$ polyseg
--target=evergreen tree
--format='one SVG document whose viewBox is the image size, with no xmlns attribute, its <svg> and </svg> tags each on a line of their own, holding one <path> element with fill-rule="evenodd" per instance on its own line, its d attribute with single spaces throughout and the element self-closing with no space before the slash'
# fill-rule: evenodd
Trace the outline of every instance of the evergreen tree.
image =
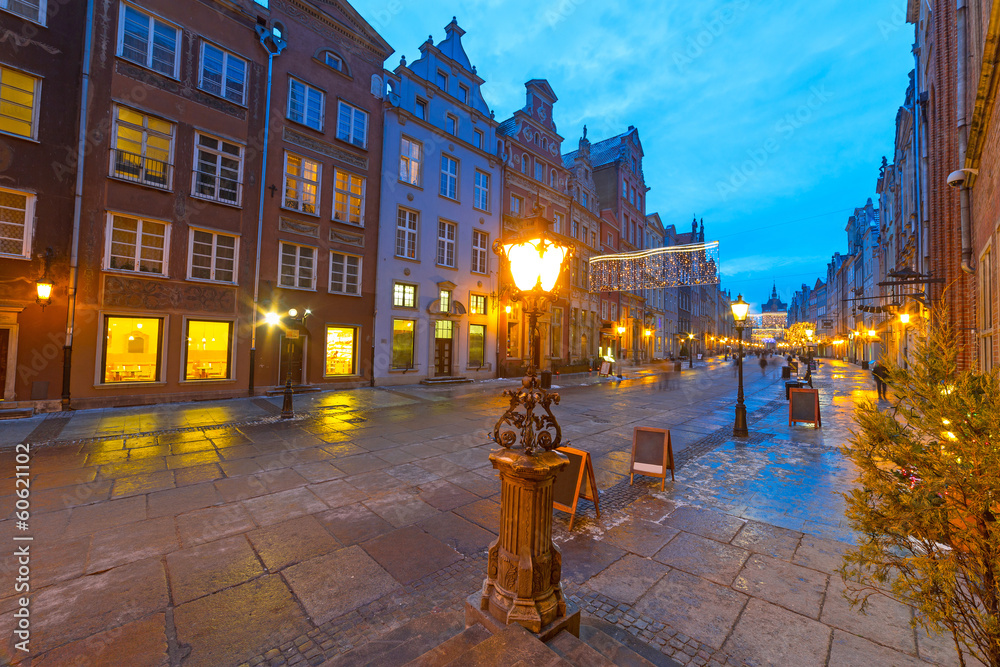
<svg viewBox="0 0 1000 667">
<path fill-rule="evenodd" d="M 933 632 L 950 632 L 963 665 L 966 653 L 993 667 L 1000 667 L 1000 534 L 994 513 L 1000 511 L 1000 392 L 997 374 L 957 370 L 957 339 L 942 315 L 919 339 L 909 368 L 903 369 L 885 362 L 892 407 L 881 411 L 875 402 L 863 401 L 856 410 L 858 430 L 843 451 L 859 469 L 859 486 L 846 495 L 848 518 L 859 535 L 859 544 L 846 554 L 840 571 L 848 585 L 847 598 L 862 609 L 871 595 L 886 595 L 916 608 L 914 622 Z"/>
</svg>

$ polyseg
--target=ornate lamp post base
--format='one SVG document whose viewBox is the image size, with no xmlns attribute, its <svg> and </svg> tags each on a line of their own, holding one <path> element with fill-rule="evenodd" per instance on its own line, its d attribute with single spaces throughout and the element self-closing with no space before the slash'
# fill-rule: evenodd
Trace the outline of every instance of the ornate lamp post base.
<svg viewBox="0 0 1000 667">
<path fill-rule="evenodd" d="M 499 537 L 489 546 L 488 571 L 481 591 L 470 596 L 466 605 L 466 625 L 480 623 L 494 632 L 512 623 L 518 623 L 544 640 L 565 629 L 579 636 L 580 611 L 573 605 L 566 605 L 561 586 L 561 554 L 551 541 L 553 481 L 558 472 L 569 464 L 566 456 L 553 450 L 529 455 L 510 449 L 500 449 L 490 454 L 490 460 L 501 477 L 501 512 Z"/>
</svg>

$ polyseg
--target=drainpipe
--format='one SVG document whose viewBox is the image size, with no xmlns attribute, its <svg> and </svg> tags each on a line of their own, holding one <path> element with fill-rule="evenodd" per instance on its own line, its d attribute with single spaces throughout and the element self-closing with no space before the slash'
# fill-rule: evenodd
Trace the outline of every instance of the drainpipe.
<svg viewBox="0 0 1000 667">
<path fill-rule="evenodd" d="M 250 365 L 248 377 L 248 395 L 253 398 L 255 377 L 257 322 L 260 279 L 260 264 L 262 237 L 264 198 L 267 168 L 268 142 L 271 106 L 273 59 L 288 45 L 282 36 L 258 24 L 255 28 L 261 44 L 268 54 L 267 85 L 262 154 L 262 161 L 256 246 L 253 306 L 251 316 L 251 334 Z"/>
<path fill-rule="evenodd" d="M 70 272 L 67 297 L 66 335 L 63 349 L 64 353 L 61 396 L 61 409 L 65 411 L 71 410 L 71 367 L 73 336 L 75 329 L 75 311 L 78 280 L 78 262 L 80 225 L 82 213 L 82 198 L 84 183 L 84 167 L 88 120 L 90 74 L 93 42 L 94 10 L 94 0 L 88 0 L 86 12 L 86 25 L 81 83 L 81 108 L 78 133 L 77 168 L 74 202 L 73 225 L 70 258 Z"/>
<path fill-rule="evenodd" d="M 920 137 L 921 108 L 920 103 L 920 48 L 915 44 L 913 50 L 915 67 L 914 72 L 914 94 L 911 107 L 912 120 L 913 124 L 912 142 L 916 223 L 914 233 L 916 240 L 916 253 L 914 270 L 923 273 L 923 258 L 922 251 L 924 246 L 922 236 L 923 229 L 922 208 Z"/>
<path fill-rule="evenodd" d="M 958 63 L 957 98 L 957 119 L 959 150 L 958 163 L 964 167 L 966 158 L 968 134 L 968 122 L 966 112 L 966 79 L 968 67 L 968 46 L 966 34 L 967 30 L 967 0 L 957 0 L 957 41 Z M 976 269 L 972 265 L 973 254 L 970 212 L 970 179 L 974 174 L 966 172 L 960 188 L 962 257 L 961 268 L 966 274 L 974 274 Z"/>
</svg>

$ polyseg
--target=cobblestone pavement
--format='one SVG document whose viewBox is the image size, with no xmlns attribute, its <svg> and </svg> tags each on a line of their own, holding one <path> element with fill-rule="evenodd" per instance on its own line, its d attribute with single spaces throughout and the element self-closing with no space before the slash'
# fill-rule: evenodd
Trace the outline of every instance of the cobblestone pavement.
<svg viewBox="0 0 1000 667">
<path fill-rule="evenodd" d="M 460 609 L 467 594 L 479 589 L 485 572 L 484 554 L 499 521 L 499 483 L 488 461 L 492 425 L 505 404 L 498 391 L 510 381 L 449 389 L 404 387 L 297 396 L 295 420 L 275 420 L 272 399 L 82 412 L 0 427 L 0 442 L 31 442 L 31 517 L 25 531 L 13 519 L 15 450 L 0 449 L 1 544 L 13 545 L 0 552 L 0 657 L 24 665 L 319 665 L 431 611 Z M 956 664 L 948 642 L 913 632 L 909 608 L 881 601 L 866 618 L 848 608 L 833 570 L 850 534 L 838 493 L 850 487 L 852 473 L 836 449 L 846 438 L 855 401 L 872 395 L 869 373 L 832 361 L 814 375 L 822 397 L 823 429 L 789 425 L 777 368 L 746 374 L 751 438 L 735 441 L 731 434 L 735 388 L 730 365 L 710 362 L 678 374 L 636 368 L 623 383 L 583 376 L 558 378 L 563 398 L 556 414 L 573 446 L 589 450 L 595 462 L 602 510 L 598 520 L 589 501 L 581 503 L 572 533 L 566 516 L 557 512 L 553 536 L 563 553 L 565 591 L 586 613 L 617 625 L 684 664 Z M 670 428 L 678 468 L 674 484 L 639 478 L 630 486 L 627 471 L 634 425 Z M 15 650 L 14 536 L 31 536 L 31 654 Z"/>
</svg>

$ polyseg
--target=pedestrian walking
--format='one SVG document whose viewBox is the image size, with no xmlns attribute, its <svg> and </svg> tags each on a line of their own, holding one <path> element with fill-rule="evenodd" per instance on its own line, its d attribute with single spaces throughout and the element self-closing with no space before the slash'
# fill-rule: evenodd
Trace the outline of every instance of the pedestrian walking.
<svg viewBox="0 0 1000 667">
<path fill-rule="evenodd" d="M 885 381 L 888 371 L 888 369 L 879 362 L 876 362 L 872 367 L 872 373 L 874 378 L 879 399 L 887 399 L 887 384 Z"/>
<path fill-rule="evenodd" d="M 762 354 L 760 357 L 759 364 L 761 371 L 763 377 L 766 373 L 766 368 L 768 363 L 765 357 Z"/>
</svg>

